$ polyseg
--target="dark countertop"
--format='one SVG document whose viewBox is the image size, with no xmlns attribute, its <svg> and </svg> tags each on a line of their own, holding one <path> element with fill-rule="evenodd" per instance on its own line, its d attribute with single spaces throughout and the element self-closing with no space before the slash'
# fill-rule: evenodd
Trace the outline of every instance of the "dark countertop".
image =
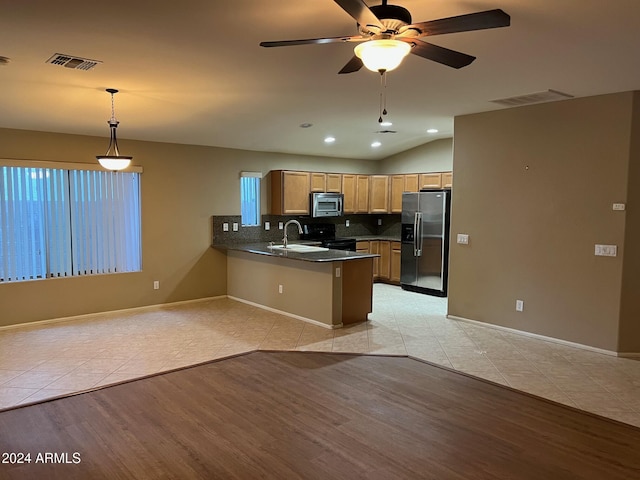
<svg viewBox="0 0 640 480">
<path fill-rule="evenodd" d="M 325 251 L 302 253 L 292 251 L 282 250 L 270 249 L 266 243 L 260 243 L 258 244 L 242 244 L 214 245 L 211 247 L 221 250 L 233 250 L 275 257 L 282 257 L 297 260 L 313 262 L 330 262 L 379 257 L 381 255 L 375 254 L 361 253 L 350 251 L 329 249 Z M 302 242 L 290 242 L 298 244 Z"/>
</svg>

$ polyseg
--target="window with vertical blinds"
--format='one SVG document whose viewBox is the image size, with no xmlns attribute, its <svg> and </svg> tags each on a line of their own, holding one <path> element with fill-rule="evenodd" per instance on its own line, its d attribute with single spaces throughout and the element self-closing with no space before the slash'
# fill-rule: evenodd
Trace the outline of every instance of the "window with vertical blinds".
<svg viewBox="0 0 640 480">
<path fill-rule="evenodd" d="M 141 270 L 140 189 L 140 174 L 136 172 L 116 172 L 28 167 L 0 166 L 0 283 L 45 278 L 137 271 Z"/>
<path fill-rule="evenodd" d="M 244 226 L 256 226 L 260 225 L 260 184 L 262 174 L 259 172 L 240 172 L 241 215 L 241 224 Z"/>
</svg>

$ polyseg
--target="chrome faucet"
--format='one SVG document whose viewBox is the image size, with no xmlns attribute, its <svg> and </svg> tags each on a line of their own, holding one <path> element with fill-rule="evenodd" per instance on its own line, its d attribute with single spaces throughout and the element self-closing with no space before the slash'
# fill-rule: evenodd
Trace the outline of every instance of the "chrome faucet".
<svg viewBox="0 0 640 480">
<path fill-rule="evenodd" d="M 293 219 L 291 220 L 290 220 L 285 223 L 283 229 L 284 229 L 283 248 L 287 248 L 288 245 L 287 228 L 292 222 L 298 226 L 299 234 L 303 233 L 302 227 L 299 221 Z"/>
</svg>

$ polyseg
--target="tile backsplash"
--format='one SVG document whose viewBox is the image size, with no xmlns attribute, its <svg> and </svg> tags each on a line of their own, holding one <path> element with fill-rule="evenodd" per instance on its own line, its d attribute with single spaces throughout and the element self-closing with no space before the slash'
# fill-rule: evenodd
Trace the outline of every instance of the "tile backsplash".
<svg viewBox="0 0 640 480">
<path fill-rule="evenodd" d="M 279 229 L 279 222 L 284 223 L 291 219 L 297 219 L 301 224 L 320 223 L 336 223 L 336 237 L 351 237 L 377 235 L 400 236 L 400 214 L 382 215 L 363 214 L 359 215 L 348 215 L 332 218 L 314 218 L 306 216 L 296 216 L 262 215 L 260 226 L 241 226 L 241 216 L 213 216 L 213 245 L 245 243 L 280 242 L 283 236 L 283 231 Z M 300 238 L 296 229 L 289 227 L 288 234 L 290 240 L 296 240 Z M 223 223 L 228 223 L 229 231 L 223 231 Z M 270 230 L 265 230 L 265 222 L 270 222 Z M 238 231 L 233 231 L 233 223 L 238 223 Z M 380 219 L 383 225 L 377 225 Z M 348 219 L 349 227 L 345 226 Z"/>
</svg>

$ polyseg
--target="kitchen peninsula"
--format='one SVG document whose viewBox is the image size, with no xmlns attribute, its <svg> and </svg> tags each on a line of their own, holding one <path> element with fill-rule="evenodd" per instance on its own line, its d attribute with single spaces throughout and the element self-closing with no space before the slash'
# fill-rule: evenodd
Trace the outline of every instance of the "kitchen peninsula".
<svg viewBox="0 0 640 480">
<path fill-rule="evenodd" d="M 379 255 L 348 251 L 318 248 L 313 251 L 297 252 L 293 249 L 274 248 L 264 244 L 214 246 L 227 251 L 227 294 L 231 298 L 281 313 L 328 328 L 339 328 L 345 325 L 366 321 L 368 313 L 372 312 L 372 285 L 373 259 Z"/>
</svg>

